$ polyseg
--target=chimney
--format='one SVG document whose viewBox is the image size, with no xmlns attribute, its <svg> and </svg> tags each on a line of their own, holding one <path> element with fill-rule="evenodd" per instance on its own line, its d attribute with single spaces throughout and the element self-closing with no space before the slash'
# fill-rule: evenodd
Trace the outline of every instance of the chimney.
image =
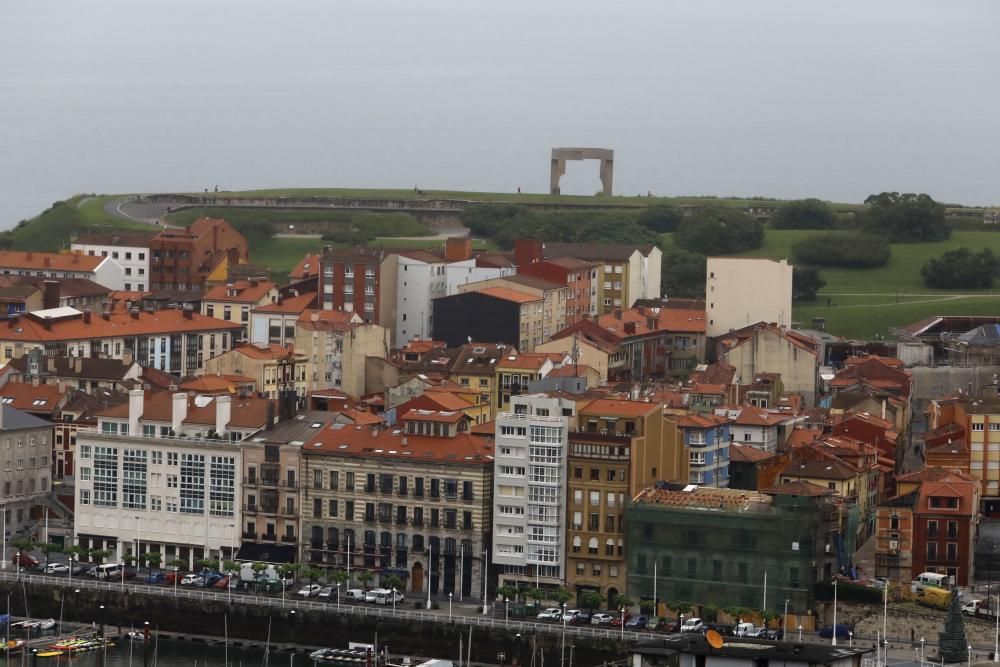
<svg viewBox="0 0 1000 667">
<path fill-rule="evenodd" d="M 128 411 L 129 433 L 134 434 L 139 434 L 139 421 L 142 417 L 144 406 L 144 391 L 141 389 L 133 389 L 129 391 L 128 404 Z"/>
<path fill-rule="evenodd" d="M 19 323 L 20 317 L 18 314 L 13 314 L 8 317 L 8 328 L 15 328 L 18 323 Z"/>
<path fill-rule="evenodd" d="M 215 397 L 215 430 L 216 434 L 221 435 L 226 432 L 228 424 L 231 419 L 231 408 L 232 398 L 228 395 L 223 395 Z"/>
<path fill-rule="evenodd" d="M 647 328 L 654 331 L 658 328 L 658 319 L 655 317 L 647 317 Z"/>
<path fill-rule="evenodd" d="M 543 251 L 544 247 L 541 240 L 535 239 L 521 239 L 515 240 L 514 251 L 514 260 L 516 265 L 520 266 L 538 262 L 543 259 Z"/>
<path fill-rule="evenodd" d="M 121 357 L 122 362 L 125 367 L 131 366 L 134 362 L 133 350 L 129 348 L 125 348 L 122 352 Z"/>
<path fill-rule="evenodd" d="M 172 419 L 172 429 L 175 435 L 179 435 L 183 429 L 183 422 L 186 418 L 187 414 L 187 394 L 184 392 L 177 392 L 172 395 L 172 409 L 171 413 Z"/>
<path fill-rule="evenodd" d="M 268 400 L 266 407 L 266 419 L 265 430 L 272 430 L 274 425 L 275 414 L 275 410 L 274 401 Z"/>
<path fill-rule="evenodd" d="M 320 315 L 318 311 L 315 310 L 310 313 L 310 321 L 313 322 L 318 322 L 320 318 Z"/>
<path fill-rule="evenodd" d="M 43 258 L 43 267 L 48 268 L 51 266 L 51 258 L 47 256 Z"/>
<path fill-rule="evenodd" d="M 83 324 L 91 324 L 92 314 L 91 310 L 88 308 L 83 311 Z"/>
<path fill-rule="evenodd" d="M 184 319 L 188 319 L 189 320 L 193 319 L 193 308 L 189 305 L 185 305 L 182 311 Z"/>
<path fill-rule="evenodd" d="M 636 332 L 636 322 L 626 322 L 624 325 L 624 333 L 627 335 L 634 335 Z"/>
<path fill-rule="evenodd" d="M 639 315 L 644 316 L 645 316 L 645 308 L 641 306 L 640 306 L 636 308 L 636 309 Z"/>
<path fill-rule="evenodd" d="M 60 283 L 56 280 L 45 280 L 43 283 L 43 309 L 59 308 L 60 296 Z"/>
<path fill-rule="evenodd" d="M 134 308 L 130 310 L 130 315 L 133 320 L 138 320 L 139 318 L 139 313 L 140 311 L 136 308 Z"/>
<path fill-rule="evenodd" d="M 472 257 L 472 242 L 470 237 L 453 237 L 446 240 L 445 249 L 445 257 L 448 262 L 454 262 L 467 260 Z"/>
<path fill-rule="evenodd" d="M 615 309 L 613 312 L 614 317 L 618 320 L 622 320 L 623 318 L 623 311 L 620 309 Z"/>
<path fill-rule="evenodd" d="M 110 312 L 106 309 L 102 311 L 101 316 L 103 320 L 108 321 L 110 320 Z"/>
<path fill-rule="evenodd" d="M 259 286 L 259 280 L 254 278 L 249 281 L 250 286 L 255 288 Z"/>
</svg>

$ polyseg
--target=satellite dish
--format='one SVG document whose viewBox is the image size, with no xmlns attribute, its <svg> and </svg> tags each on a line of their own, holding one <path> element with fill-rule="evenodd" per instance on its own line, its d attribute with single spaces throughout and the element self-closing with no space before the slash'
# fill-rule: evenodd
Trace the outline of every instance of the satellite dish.
<svg viewBox="0 0 1000 667">
<path fill-rule="evenodd" d="M 723 638 L 718 631 L 709 629 L 705 634 L 706 642 L 713 648 L 718 649 L 722 648 L 724 642 Z"/>
</svg>

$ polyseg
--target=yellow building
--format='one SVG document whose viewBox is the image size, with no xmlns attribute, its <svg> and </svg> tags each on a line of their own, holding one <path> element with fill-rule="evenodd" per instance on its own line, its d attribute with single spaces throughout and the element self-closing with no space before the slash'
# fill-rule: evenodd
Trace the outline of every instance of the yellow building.
<svg viewBox="0 0 1000 667">
<path fill-rule="evenodd" d="M 245 344 L 205 361 L 206 374 L 239 375 L 253 378 L 259 391 L 264 398 L 278 398 L 280 390 L 294 390 L 303 401 L 306 394 L 306 378 L 308 361 L 305 356 L 296 352 L 291 348 L 286 348 L 276 345 L 265 345 Z"/>
<path fill-rule="evenodd" d="M 229 322 L 235 322 L 241 325 L 241 340 L 249 340 L 251 311 L 255 308 L 276 302 L 278 295 L 278 288 L 269 281 L 250 280 L 248 281 L 239 281 L 213 287 L 203 295 L 201 310 L 202 314 Z"/>
<path fill-rule="evenodd" d="M 451 382 L 465 390 L 478 392 L 479 396 L 478 405 L 483 405 L 486 409 L 483 421 L 491 421 L 495 415 L 494 407 L 496 370 L 497 364 L 506 356 L 517 356 L 517 348 L 490 343 L 477 343 L 473 342 L 459 347 L 453 358 L 448 377 Z"/>
<path fill-rule="evenodd" d="M 578 595 L 590 591 L 600 592 L 614 608 L 613 598 L 626 590 L 627 574 L 624 538 L 625 503 L 641 489 L 658 481 L 688 481 L 688 455 L 675 422 L 664 418 L 663 404 L 613 399 L 596 399 L 577 409 L 579 429 L 569 433 L 567 524 L 566 542 L 569 546 L 566 573 L 568 587 Z"/>
<path fill-rule="evenodd" d="M 554 368 L 562 365 L 565 355 L 558 353 L 523 353 L 519 354 L 510 354 L 501 358 L 496 364 L 491 402 L 494 416 L 499 412 L 510 411 L 510 398 L 528 392 L 528 386 L 529 382 L 543 378 Z"/>
<path fill-rule="evenodd" d="M 317 390 L 337 388 L 354 397 L 361 397 L 365 392 L 365 373 L 366 359 L 370 357 L 385 359 L 389 353 L 389 331 L 381 325 L 362 323 L 358 314 L 333 311 L 306 310 L 298 318 L 295 325 L 294 350 L 304 356 L 307 363 L 305 392 L 310 393 Z"/>
</svg>

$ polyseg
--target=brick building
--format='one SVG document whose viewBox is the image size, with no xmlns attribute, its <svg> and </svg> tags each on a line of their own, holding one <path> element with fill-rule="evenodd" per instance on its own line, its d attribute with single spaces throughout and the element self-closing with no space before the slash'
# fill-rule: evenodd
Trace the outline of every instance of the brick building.
<svg viewBox="0 0 1000 667">
<path fill-rule="evenodd" d="M 250 257 L 248 243 L 244 236 L 225 220 L 205 217 L 198 220 L 185 229 L 165 229 L 150 240 L 149 287 L 151 291 L 164 290 L 201 290 L 210 274 L 225 260 L 231 265 L 248 262 Z"/>
<path fill-rule="evenodd" d="M 319 308 L 326 310 L 341 310 L 349 312 L 358 312 L 366 322 L 379 323 L 379 315 L 381 266 L 385 253 L 381 249 L 362 247 L 339 249 L 326 247 L 320 257 L 319 288 Z"/>
</svg>

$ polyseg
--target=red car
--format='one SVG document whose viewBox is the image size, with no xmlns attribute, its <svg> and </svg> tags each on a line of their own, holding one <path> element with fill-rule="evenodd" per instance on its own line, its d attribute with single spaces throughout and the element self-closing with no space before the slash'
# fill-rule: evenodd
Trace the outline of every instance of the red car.
<svg viewBox="0 0 1000 667">
<path fill-rule="evenodd" d="M 611 623 L 612 627 L 621 627 L 622 623 L 622 617 L 621 612 L 617 614 L 613 614 L 613 619 Z M 631 619 L 631 615 L 627 611 L 624 615 L 624 619 L 626 623 Z"/>
</svg>

